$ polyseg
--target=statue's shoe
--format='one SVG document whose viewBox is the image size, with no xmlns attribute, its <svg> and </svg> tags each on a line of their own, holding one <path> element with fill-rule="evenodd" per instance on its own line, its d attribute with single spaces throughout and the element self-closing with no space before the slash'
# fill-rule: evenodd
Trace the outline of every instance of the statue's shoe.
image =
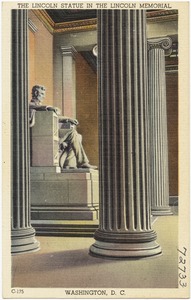
<svg viewBox="0 0 191 300">
<path fill-rule="evenodd" d="M 80 166 L 78 167 L 81 168 L 85 168 L 94 169 L 98 169 L 98 167 L 96 166 L 90 165 L 89 163 L 85 163 Z"/>
</svg>

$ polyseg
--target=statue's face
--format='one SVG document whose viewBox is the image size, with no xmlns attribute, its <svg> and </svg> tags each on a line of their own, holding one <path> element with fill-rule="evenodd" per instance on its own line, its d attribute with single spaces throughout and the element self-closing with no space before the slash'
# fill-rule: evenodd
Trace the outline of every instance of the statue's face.
<svg viewBox="0 0 191 300">
<path fill-rule="evenodd" d="M 45 90 L 40 88 L 38 88 L 37 90 L 36 88 L 35 95 L 39 102 L 42 102 L 45 97 Z"/>
</svg>

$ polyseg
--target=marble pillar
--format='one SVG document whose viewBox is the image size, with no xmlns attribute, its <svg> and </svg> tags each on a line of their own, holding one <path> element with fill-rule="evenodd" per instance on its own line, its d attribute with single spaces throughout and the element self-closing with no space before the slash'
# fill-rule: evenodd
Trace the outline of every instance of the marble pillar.
<svg viewBox="0 0 191 300">
<path fill-rule="evenodd" d="M 30 222 L 30 186 L 29 175 L 30 170 L 29 161 L 30 163 L 29 154 L 30 156 L 29 147 L 29 128 L 28 105 L 28 40 L 27 28 L 28 26 L 27 10 L 12 10 L 12 121 L 12 132 L 11 136 L 12 154 L 12 180 L 11 184 L 12 198 L 11 221 L 11 250 L 12 254 L 17 254 L 39 250 L 39 243 L 35 238 L 35 231 Z"/>
<path fill-rule="evenodd" d="M 95 243 L 91 246 L 90 253 L 97 256 L 116 258 L 142 258 L 160 255 L 162 251 L 160 246 L 156 241 L 156 233 L 151 227 L 150 191 L 148 174 L 149 166 L 148 111 L 147 70 L 147 55 L 146 22 L 145 10 L 103 10 L 98 12 L 98 51 L 99 107 L 100 164 L 99 168 L 100 184 L 100 223 L 99 228 L 95 233 Z"/>
<path fill-rule="evenodd" d="M 61 49 L 63 65 L 62 74 L 62 113 L 63 115 L 68 116 L 72 118 L 76 118 L 76 77 L 75 60 L 76 54 L 77 52 L 73 46 L 67 47 L 62 45 Z"/>
<path fill-rule="evenodd" d="M 167 215 L 172 214 L 169 204 L 169 180 L 168 157 L 168 148 L 167 125 L 166 91 L 165 64 L 165 54 L 168 55 L 171 50 L 172 40 L 168 37 L 165 38 L 153 39 L 148 40 L 148 58 L 149 72 L 148 83 L 149 105 L 150 127 L 150 143 L 151 147 L 150 151 L 151 173 L 151 209 L 153 215 Z"/>
</svg>

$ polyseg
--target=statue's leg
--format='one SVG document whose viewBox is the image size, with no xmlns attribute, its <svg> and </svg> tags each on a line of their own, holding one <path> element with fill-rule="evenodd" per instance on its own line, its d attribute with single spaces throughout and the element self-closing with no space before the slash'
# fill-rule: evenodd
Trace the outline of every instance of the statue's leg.
<svg viewBox="0 0 191 300">
<path fill-rule="evenodd" d="M 59 166 L 62 168 L 64 168 L 65 163 L 67 155 L 67 151 L 65 150 L 64 150 L 60 153 L 59 162 Z"/>
<path fill-rule="evenodd" d="M 72 148 L 76 158 L 78 168 L 84 164 L 89 163 L 89 161 L 87 157 L 81 142 L 82 139 L 81 134 L 80 136 L 74 128 L 67 136 L 65 140 L 65 142 L 69 144 Z"/>
<path fill-rule="evenodd" d="M 59 140 L 60 146 L 63 146 L 59 149 L 62 149 L 62 154 L 61 152 L 59 164 L 62 169 L 73 168 L 77 168 L 76 158 L 75 154 L 71 145 L 70 138 L 67 138 L 70 136 L 74 129 L 72 128 L 68 130 L 64 129 L 59 130 Z"/>
<path fill-rule="evenodd" d="M 69 146 L 65 149 L 66 157 L 66 158 L 63 165 L 63 168 L 77 168 L 77 163 L 75 154 L 71 146 Z"/>
<path fill-rule="evenodd" d="M 82 143 L 82 135 L 78 133 L 77 132 L 79 139 L 80 143 Z"/>
</svg>

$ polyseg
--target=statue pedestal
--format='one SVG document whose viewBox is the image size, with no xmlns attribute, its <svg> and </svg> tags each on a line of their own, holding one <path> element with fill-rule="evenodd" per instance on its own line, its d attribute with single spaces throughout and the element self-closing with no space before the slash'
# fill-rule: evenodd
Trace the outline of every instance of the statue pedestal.
<svg viewBox="0 0 191 300">
<path fill-rule="evenodd" d="M 31 165 L 34 167 L 39 167 L 43 166 L 45 167 L 58 166 L 59 162 L 59 153 L 58 148 L 59 142 L 58 131 L 59 133 L 58 122 L 58 116 L 54 112 L 50 111 L 36 111 L 35 116 L 35 125 L 31 129 Z"/>
<path fill-rule="evenodd" d="M 91 228 L 91 221 L 97 226 L 98 222 L 99 196 L 98 179 L 98 171 L 89 169 L 65 170 L 61 172 L 60 167 L 31 167 L 31 222 L 36 230 L 37 234 L 44 234 L 49 233 L 58 235 L 58 227 L 59 229 L 59 235 L 65 235 L 64 232 L 68 232 L 68 226 L 74 226 L 75 222 L 81 221 L 79 225 L 77 223 L 76 228 L 78 232 L 80 225 L 84 232 L 87 223 Z M 76 235 L 74 229 L 72 235 Z M 93 234 L 95 229 L 93 229 L 92 234 Z"/>
</svg>

